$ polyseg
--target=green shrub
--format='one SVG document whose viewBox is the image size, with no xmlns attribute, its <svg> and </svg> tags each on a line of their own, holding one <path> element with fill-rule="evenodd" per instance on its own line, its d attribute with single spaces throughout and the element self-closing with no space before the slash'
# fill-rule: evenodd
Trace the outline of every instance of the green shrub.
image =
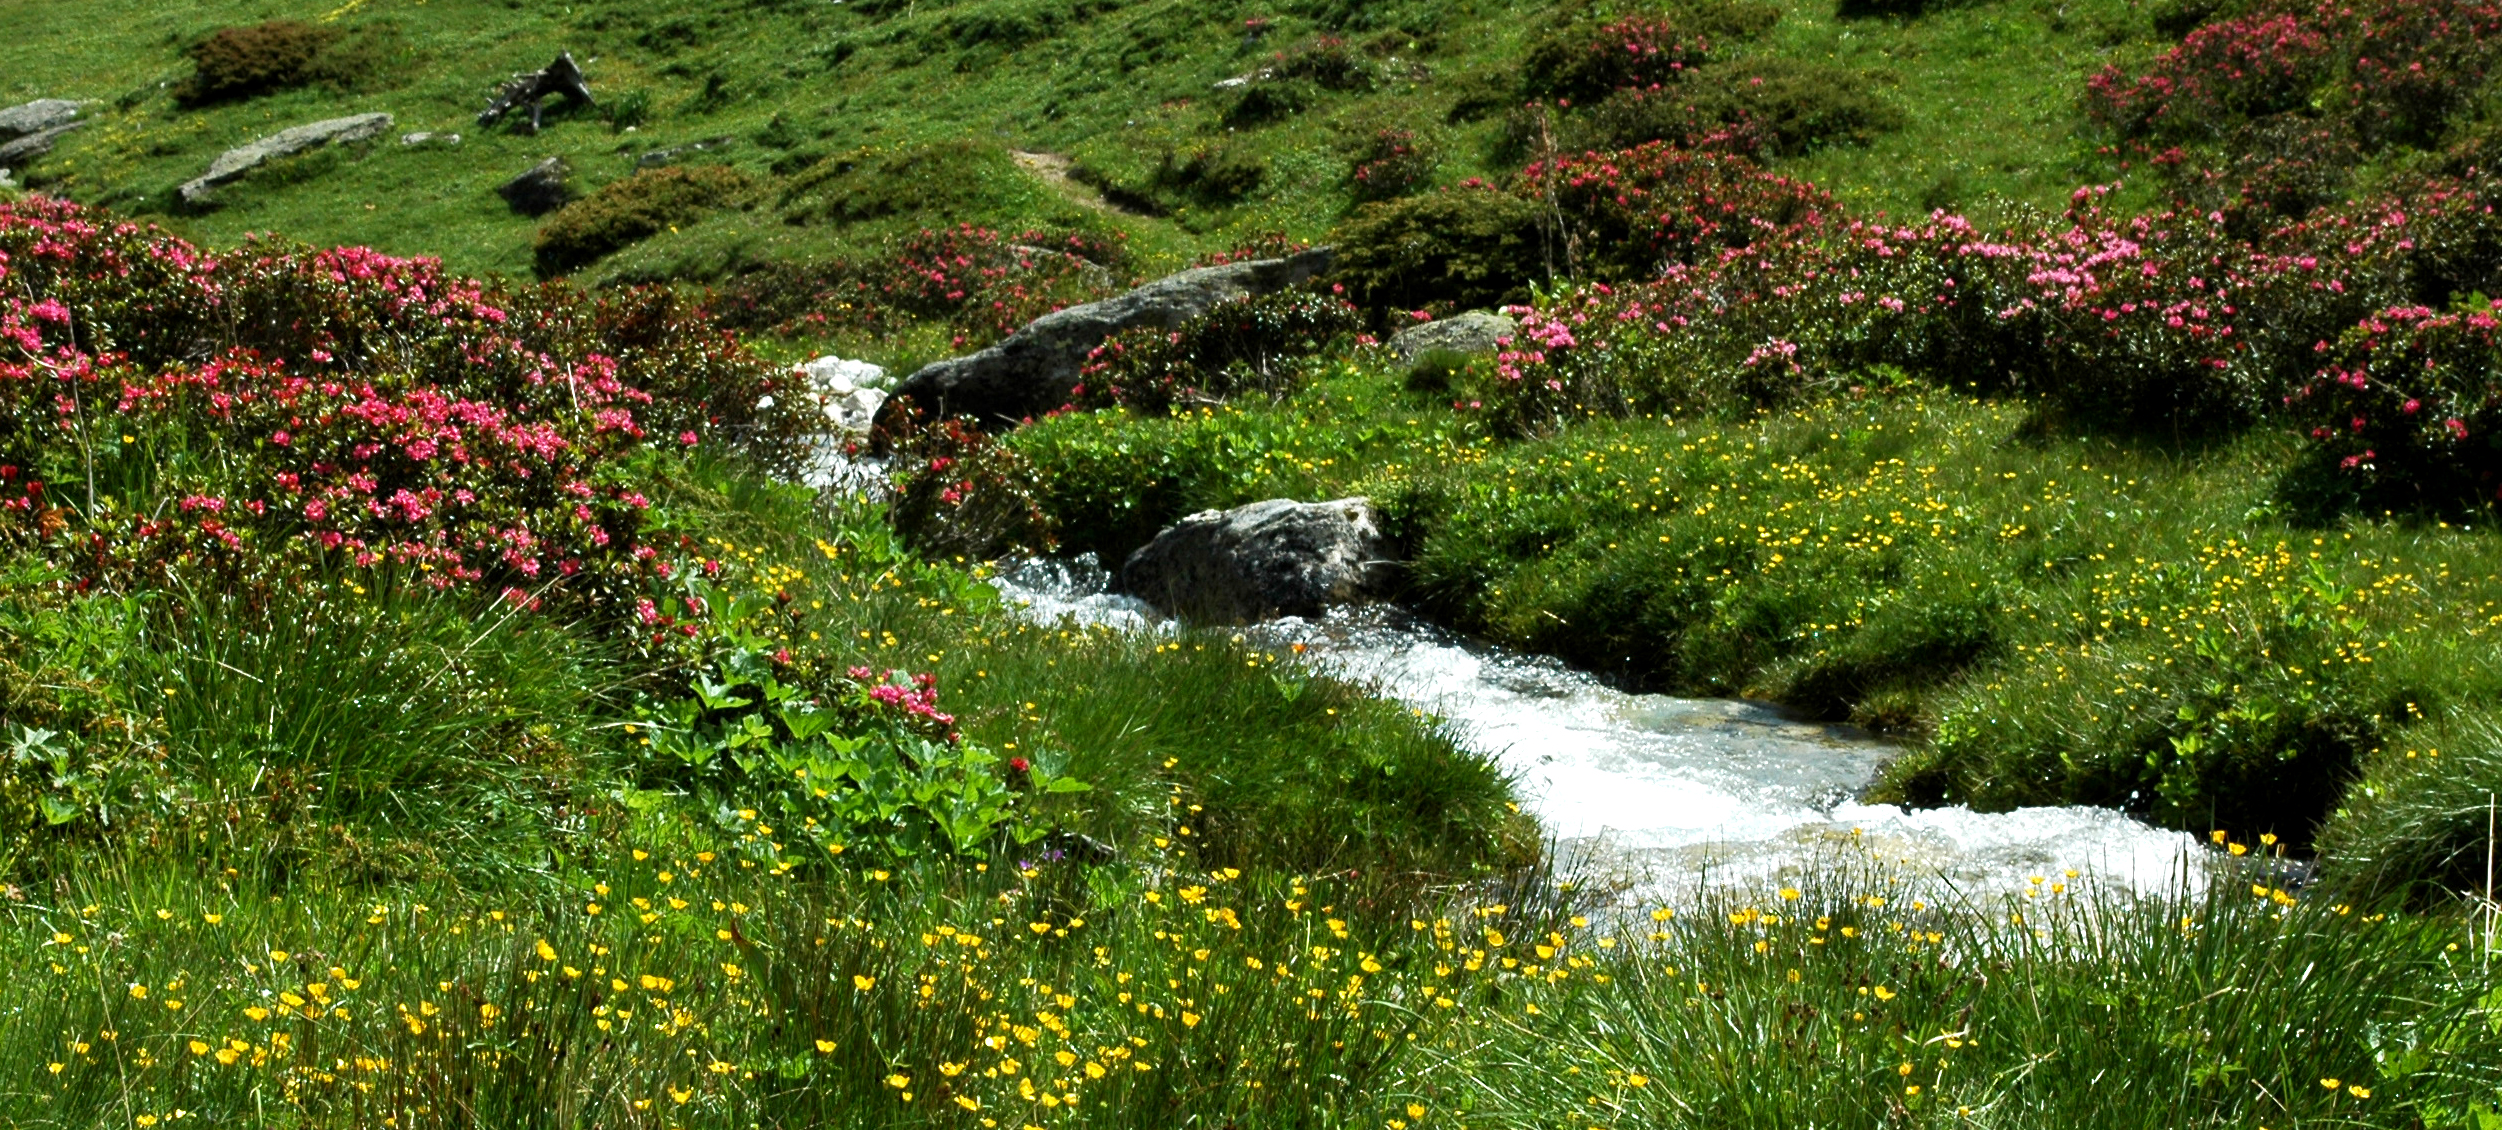
<svg viewBox="0 0 2502 1130">
<path fill-rule="evenodd" d="M 396 30 L 387 26 L 349 30 L 290 20 L 276 20 L 254 25 L 221 29 L 188 49 L 195 71 L 174 90 L 177 101 L 189 107 L 238 100 L 301 86 L 326 85 L 343 89 L 366 87 L 390 76 L 403 50 Z"/>
<path fill-rule="evenodd" d="M 1538 205 L 1481 183 L 1361 207 L 1334 233 L 1338 274 L 1356 301 L 1369 308 L 1411 309 L 1438 306 L 1454 309 L 1485 307 L 1526 299 L 1529 285 L 1545 276 L 1549 250 L 1541 240 Z"/>
<path fill-rule="evenodd" d="M 1090 353 L 1072 402 L 1085 407 L 1120 405 L 1144 412 L 1165 412 L 1254 392 L 1276 397 L 1292 390 L 1300 373 L 1295 361 L 1316 353 L 1361 327 L 1357 309 L 1332 296 L 1289 291 L 1224 302 L 1175 329 L 1140 328 L 1116 334 Z"/>
<path fill-rule="evenodd" d="M 1153 176 L 1154 186 L 1166 192 L 1180 194 L 1212 205 L 1236 202 L 1258 190 L 1266 174 L 1266 161 L 1240 144 L 1217 142 L 1200 145 L 1182 159 L 1167 151 Z"/>
<path fill-rule="evenodd" d="M 1522 88 L 1527 95 L 1571 102 L 1593 102 L 1616 90 L 1650 88 L 1677 82 L 1691 69 L 1714 55 L 1715 47 L 1710 38 L 1669 14 L 1629 16 L 1603 23 L 1570 19 L 1548 30 L 1529 45 L 1522 59 Z"/>
<path fill-rule="evenodd" d="M 1359 204 L 1408 196 L 1431 186 L 1437 160 L 1430 141 L 1411 130 L 1384 127 L 1343 146 L 1347 162 L 1347 184 L 1350 197 Z"/>
<path fill-rule="evenodd" d="M 537 270 L 543 278 L 565 274 L 676 225 L 689 223 L 709 212 L 731 204 L 751 188 L 749 179 L 737 170 L 719 166 L 688 166 L 646 170 L 608 186 L 555 212 L 540 228 L 534 246 Z"/>
<path fill-rule="evenodd" d="M 1699 120 L 1756 137 L 1765 151 L 1789 157 L 1828 145 L 1863 145 L 1878 134 L 1901 127 L 1901 112 L 1869 91 L 1866 78 L 1848 68 L 1828 63 L 1769 58 L 1709 66 L 1693 76 L 1680 89 Z M 1614 146 L 1619 148 L 1638 143 L 1629 139 Z"/>
<path fill-rule="evenodd" d="M 786 222 L 797 224 L 851 224 L 894 216 L 922 215 L 944 223 L 964 222 L 1004 210 L 1001 185 L 1020 183 L 1021 176 L 1002 147 L 965 139 L 932 144 L 866 147 L 839 154 L 807 167 L 779 189 L 777 206 Z"/>
<path fill-rule="evenodd" d="M 1359 50 L 1338 37 L 1323 35 L 1303 41 L 1275 56 L 1271 67 L 1280 78 L 1307 80 L 1325 90 L 1351 92 L 1370 88 L 1373 81 L 1373 65 Z"/>
<path fill-rule="evenodd" d="M 1282 78 L 1254 81 L 1238 89 L 1221 113 L 1221 120 L 1228 126 L 1238 128 L 1254 127 L 1305 112 L 1319 101 L 1318 87 L 1309 80 Z"/>
<path fill-rule="evenodd" d="M 890 520 L 907 545 L 930 559 L 989 560 L 1011 555 L 1048 552 L 1055 544 L 1048 519 L 1032 495 L 1033 472 L 1020 454 L 957 417 L 928 422 L 907 401 L 888 435 L 896 489 L 889 510 Z"/>
</svg>

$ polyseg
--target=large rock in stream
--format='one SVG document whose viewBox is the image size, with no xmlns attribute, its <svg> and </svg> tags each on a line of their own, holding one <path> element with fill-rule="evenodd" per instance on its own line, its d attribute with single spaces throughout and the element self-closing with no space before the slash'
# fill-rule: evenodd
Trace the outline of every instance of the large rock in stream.
<svg viewBox="0 0 2502 1130">
<path fill-rule="evenodd" d="M 220 154 L 202 175 L 179 186 L 177 191 L 184 203 L 196 206 L 209 204 L 213 188 L 233 181 L 266 162 L 327 145 L 361 142 L 387 133 L 394 120 L 390 114 L 377 112 L 321 121 L 293 127 Z"/>
<path fill-rule="evenodd" d="M 1317 616 L 1329 606 L 1357 602 L 1376 594 L 1394 562 L 1377 514 L 1367 498 L 1357 497 L 1313 503 L 1276 498 L 1228 510 L 1193 513 L 1132 554 L 1119 571 L 1119 588 L 1176 617 L 1203 623 L 1250 623 L 1281 616 Z"/>
<path fill-rule="evenodd" d="M 918 408 L 938 417 L 969 416 L 986 424 L 1013 423 L 1067 404 L 1087 354 L 1115 332 L 1141 327 L 1174 328 L 1224 301 L 1270 293 L 1306 282 L 1329 268 L 1333 257 L 1330 248 L 1316 248 L 1287 257 L 1186 270 L 1112 298 L 1063 309 L 1038 319 L 990 347 L 970 355 L 932 363 L 911 374 L 893 392 L 897 399 L 909 397 Z"/>
</svg>

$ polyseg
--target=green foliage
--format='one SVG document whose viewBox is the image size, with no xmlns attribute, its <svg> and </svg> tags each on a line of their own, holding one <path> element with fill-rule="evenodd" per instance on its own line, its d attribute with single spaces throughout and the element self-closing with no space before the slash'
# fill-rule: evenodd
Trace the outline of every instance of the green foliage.
<svg viewBox="0 0 2502 1130">
<path fill-rule="evenodd" d="M 1461 187 L 1360 207 L 1334 234 L 1339 275 L 1357 302 L 1369 308 L 1411 309 L 1430 307 L 1461 309 L 1491 306 L 1525 299 L 1531 284 L 1545 277 L 1548 256 L 1536 204 L 1482 185 Z"/>
<path fill-rule="evenodd" d="M 1267 172 L 1264 160 L 1242 146 L 1211 142 L 1197 147 L 1179 159 L 1172 153 L 1165 154 L 1154 175 L 1153 183 L 1164 192 L 1177 194 L 1204 203 L 1222 205 L 1240 200 L 1259 189 Z"/>
<path fill-rule="evenodd" d="M 787 223 L 845 225 L 902 215 L 931 215 L 952 223 L 980 220 L 1001 209 L 1000 182 L 1018 175 L 1003 148 L 966 139 L 922 145 L 864 147 L 816 163 L 777 188 L 777 210 Z"/>
<path fill-rule="evenodd" d="M 1291 291 L 1221 302 L 1201 315 L 1171 330 L 1144 327 L 1115 334 L 1090 353 L 1072 402 L 1082 407 L 1097 408 L 1119 405 L 1150 413 L 1180 411 L 1250 393 L 1279 397 L 1293 390 L 1301 375 L 1298 362 L 1352 335 L 1362 324 L 1358 310 L 1333 296 Z"/>
<path fill-rule="evenodd" d="M 1705 66 L 1680 89 L 1694 117 L 1704 124 L 1730 130 L 1759 145 L 1762 152 L 1778 156 L 1797 156 L 1827 145 L 1866 145 L 1875 135 L 1900 128 L 1904 114 L 1873 92 L 1862 76 L 1833 64 L 1771 57 Z M 1625 148 L 1651 138 L 1616 137 L 1610 147 Z"/>
<path fill-rule="evenodd" d="M 542 225 L 534 242 L 535 263 L 542 278 L 566 274 L 653 235 L 696 221 L 710 212 L 733 203 L 751 188 L 751 179 L 734 169 L 717 166 L 690 166 L 646 170 L 611 184 L 558 210 Z"/>
<path fill-rule="evenodd" d="M 369 88 L 395 77 L 394 70 L 406 64 L 398 30 L 386 24 L 349 30 L 330 25 L 314 25 L 292 20 L 275 20 L 255 25 L 222 28 L 192 46 L 187 53 L 195 69 L 175 90 L 176 99 L 187 106 L 198 107 L 255 97 L 297 87 L 321 85 L 343 90 Z"/>
<path fill-rule="evenodd" d="M 922 420 L 915 405 L 888 432 L 895 493 L 889 505 L 889 518 L 904 541 L 928 557 L 991 561 L 1006 556 L 1046 552 L 1056 544 L 1052 528 L 1032 494 L 1031 470 L 1019 453 L 958 418 Z"/>
</svg>

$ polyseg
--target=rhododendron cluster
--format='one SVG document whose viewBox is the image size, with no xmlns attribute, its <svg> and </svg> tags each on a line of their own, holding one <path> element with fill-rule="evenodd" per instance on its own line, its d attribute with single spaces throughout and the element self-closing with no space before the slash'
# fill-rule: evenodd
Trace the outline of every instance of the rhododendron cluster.
<svg viewBox="0 0 2502 1130">
<path fill-rule="evenodd" d="M 711 305 L 726 325 L 790 337 L 817 336 L 844 331 L 884 334 L 918 318 L 945 321 L 956 327 L 953 345 L 963 349 L 982 346 L 1055 309 L 1105 296 L 1117 287 L 1113 269 L 1124 261 L 1121 243 L 1080 234 L 1055 235 L 1034 230 L 1013 235 L 966 223 L 954 228 L 920 230 L 876 259 L 769 268 L 735 279 L 715 292 Z"/>
<path fill-rule="evenodd" d="M 316 251 L 267 243 L 214 255 L 162 234 L 39 197 L 0 210 L 0 405 L 0 537 L 38 544 L 90 584 L 190 567 L 248 573 L 279 559 L 405 569 L 440 587 L 468 586 L 520 600 L 610 601 L 671 570 L 675 536 L 653 528 L 646 453 L 713 433 L 773 465 L 797 460 L 805 394 L 660 293 L 587 298 L 564 288 L 508 289 L 444 275 L 437 264 L 351 248 Z"/>
<path fill-rule="evenodd" d="M 1664 142 L 1652 142 L 1626 151 L 1561 155 L 1526 167 L 1514 191 L 1525 198 L 1549 200 L 1562 218 L 1575 272 L 1610 279 L 1648 279 L 1675 265 L 1708 261 L 1725 250 L 1767 242 L 1791 242 L 1821 227 L 1839 211 L 1830 196 L 1809 182 L 1769 173 L 1742 157 L 1677 149 Z"/>
</svg>

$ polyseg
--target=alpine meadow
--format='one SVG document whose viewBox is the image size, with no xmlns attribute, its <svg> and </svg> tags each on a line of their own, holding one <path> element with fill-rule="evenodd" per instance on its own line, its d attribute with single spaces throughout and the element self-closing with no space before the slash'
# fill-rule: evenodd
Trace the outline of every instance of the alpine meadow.
<svg viewBox="0 0 2502 1130">
<path fill-rule="evenodd" d="M 1580 1130 L 1586 1128 L 2502 1127 L 2502 0 L 11 0 L 0 0 L 0 959 L 0 1127 L 747 1130 Z"/>
</svg>

